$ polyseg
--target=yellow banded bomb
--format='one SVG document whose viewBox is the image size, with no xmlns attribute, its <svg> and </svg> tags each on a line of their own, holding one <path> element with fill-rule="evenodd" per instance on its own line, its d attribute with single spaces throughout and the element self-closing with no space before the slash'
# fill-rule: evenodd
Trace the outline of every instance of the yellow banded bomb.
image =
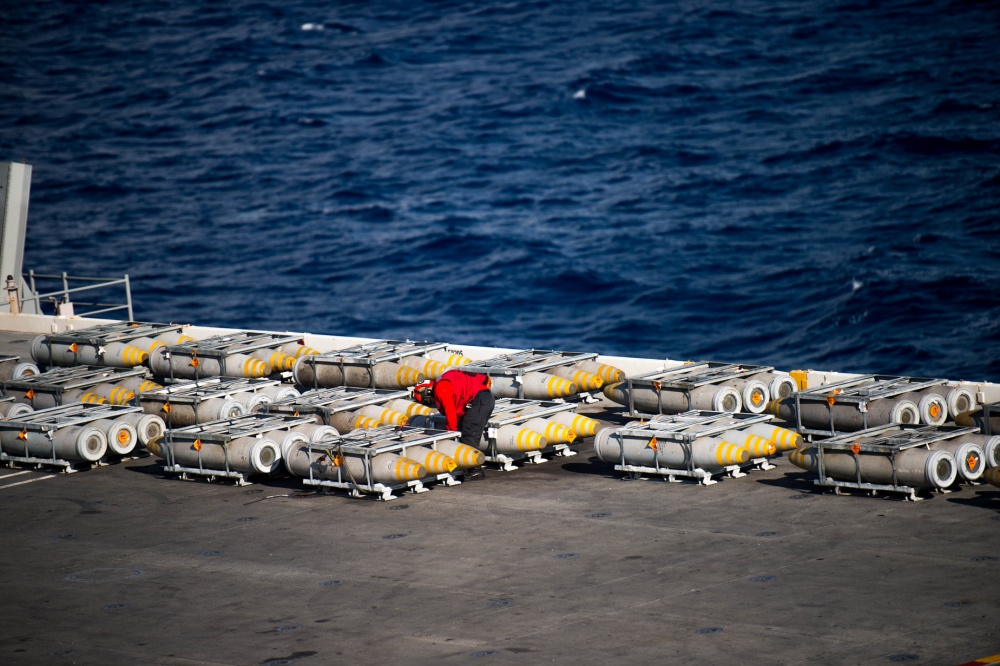
<svg viewBox="0 0 1000 666">
<path fill-rule="evenodd" d="M 613 366 L 593 361 L 582 361 L 569 366 L 569 367 L 575 370 L 581 370 L 596 376 L 601 380 L 604 385 L 619 382 L 625 380 L 625 374 L 619 369 Z"/>
<path fill-rule="evenodd" d="M 432 359 L 421 356 L 412 355 L 403 357 L 399 360 L 399 364 L 412 368 L 425 375 L 425 377 L 432 379 L 438 379 L 448 368 L 448 366 Z"/>
</svg>

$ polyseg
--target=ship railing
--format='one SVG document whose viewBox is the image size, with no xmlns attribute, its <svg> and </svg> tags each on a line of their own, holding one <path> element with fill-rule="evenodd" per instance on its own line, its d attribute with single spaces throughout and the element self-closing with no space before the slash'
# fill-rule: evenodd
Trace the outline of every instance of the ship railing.
<svg viewBox="0 0 1000 666">
<path fill-rule="evenodd" d="M 23 298 L 22 311 L 44 314 L 42 303 L 51 305 L 56 316 L 76 316 L 92 317 L 109 313 L 125 311 L 127 321 L 134 321 L 133 309 L 129 278 L 127 274 L 121 278 L 69 276 L 66 272 L 56 275 L 41 274 L 30 270 L 23 276 L 26 280 L 29 294 Z M 110 296 L 108 290 L 123 285 L 125 302 L 97 302 L 97 298 L 121 298 Z M 37 280 L 49 285 L 54 281 L 61 283 L 61 288 L 39 294 Z M 94 298 L 95 302 L 87 302 L 71 299 L 71 295 L 85 294 L 90 298 Z M 83 312 L 75 312 L 78 307 L 94 308 Z"/>
</svg>

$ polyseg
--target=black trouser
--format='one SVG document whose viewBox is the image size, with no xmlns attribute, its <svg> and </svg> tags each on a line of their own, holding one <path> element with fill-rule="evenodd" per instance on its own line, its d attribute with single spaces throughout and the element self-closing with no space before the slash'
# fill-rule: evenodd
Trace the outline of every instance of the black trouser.
<svg viewBox="0 0 1000 666">
<path fill-rule="evenodd" d="M 480 449 L 481 439 L 489 418 L 495 406 L 495 399 L 490 390 L 484 389 L 479 392 L 468 405 L 464 414 L 459 421 L 459 429 L 461 433 L 460 442 Z"/>
</svg>

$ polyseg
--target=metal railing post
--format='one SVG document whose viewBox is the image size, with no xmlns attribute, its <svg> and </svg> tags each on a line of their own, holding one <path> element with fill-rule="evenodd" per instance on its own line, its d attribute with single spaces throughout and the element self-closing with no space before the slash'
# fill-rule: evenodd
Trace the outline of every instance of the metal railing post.
<svg viewBox="0 0 1000 666">
<path fill-rule="evenodd" d="M 124 274 L 124 281 L 126 296 L 127 303 L 128 321 L 134 321 L 133 308 L 130 289 L 130 285 L 129 278 L 128 274 Z"/>
</svg>

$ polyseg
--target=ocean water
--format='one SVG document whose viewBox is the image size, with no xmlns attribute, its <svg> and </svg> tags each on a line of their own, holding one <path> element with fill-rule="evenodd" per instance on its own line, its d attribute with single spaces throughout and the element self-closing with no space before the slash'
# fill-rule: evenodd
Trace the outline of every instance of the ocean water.
<svg viewBox="0 0 1000 666">
<path fill-rule="evenodd" d="M 768 364 L 784 370 L 807 368 L 1000 381 L 1000 3 L 939 0 L 836 1 L 408 2 L 107 2 L 50 0 L 4 4 L 0 42 L 0 158 L 28 161 L 34 170 L 24 268 L 75 275 L 130 276 L 138 320 L 658 357 Z"/>
</svg>

